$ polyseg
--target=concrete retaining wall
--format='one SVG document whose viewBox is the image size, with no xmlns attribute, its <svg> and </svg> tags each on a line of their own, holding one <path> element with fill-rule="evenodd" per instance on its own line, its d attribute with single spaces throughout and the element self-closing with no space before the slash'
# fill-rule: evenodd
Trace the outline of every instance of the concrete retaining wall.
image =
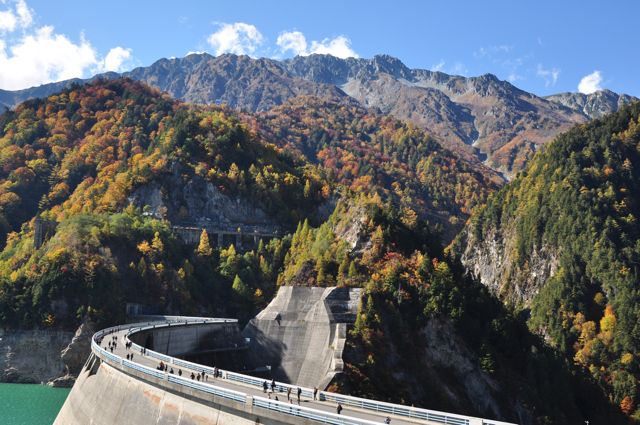
<svg viewBox="0 0 640 425">
<path fill-rule="evenodd" d="M 244 340 L 240 333 L 237 323 L 209 323 L 205 324 L 181 325 L 174 327 L 165 327 L 144 331 L 131 335 L 130 339 L 141 346 L 145 346 L 150 349 L 174 357 L 180 357 L 230 349 L 235 349 L 244 345 Z"/>
</svg>

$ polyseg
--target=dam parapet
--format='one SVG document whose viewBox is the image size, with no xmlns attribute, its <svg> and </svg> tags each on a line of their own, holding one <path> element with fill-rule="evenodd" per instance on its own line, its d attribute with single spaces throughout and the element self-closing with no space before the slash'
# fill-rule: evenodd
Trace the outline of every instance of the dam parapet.
<svg viewBox="0 0 640 425">
<path fill-rule="evenodd" d="M 189 425 L 202 424 L 232 425 L 269 424 L 295 424 L 372 425 L 386 423 L 386 417 L 391 416 L 395 425 L 432 424 L 461 425 L 514 425 L 496 421 L 394 404 L 312 389 L 301 385 L 274 381 L 269 385 L 264 379 L 201 365 L 142 347 L 131 340 L 136 334 L 163 328 L 186 329 L 194 325 L 218 326 L 223 329 L 238 322 L 232 319 L 187 318 L 183 320 L 124 325 L 99 331 L 92 337 L 91 346 L 92 353 L 82 370 L 54 425 L 167 424 Z M 284 296 L 294 305 L 303 304 L 312 308 L 294 313 L 295 308 L 290 308 L 288 317 L 322 317 L 320 305 L 332 288 L 307 288 L 314 290 L 306 293 L 319 297 L 315 303 L 312 299 L 302 300 L 303 291 L 292 297 Z M 339 324 L 333 338 L 340 338 L 347 326 Z M 338 405 L 343 406 L 341 414 L 335 414 Z M 292 394 L 291 401 L 286 400 L 287 394 Z"/>
</svg>

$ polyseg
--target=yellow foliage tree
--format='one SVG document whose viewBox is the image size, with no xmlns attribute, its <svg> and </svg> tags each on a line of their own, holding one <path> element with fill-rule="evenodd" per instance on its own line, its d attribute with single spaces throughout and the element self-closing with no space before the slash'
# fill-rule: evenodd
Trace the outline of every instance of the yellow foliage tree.
<svg viewBox="0 0 640 425">
<path fill-rule="evenodd" d="M 201 233 L 200 238 L 199 244 L 197 248 L 197 252 L 199 256 L 207 257 L 211 256 L 213 251 L 210 245 L 208 234 L 204 228 Z"/>
<path fill-rule="evenodd" d="M 600 321 L 600 331 L 599 337 L 605 345 L 609 345 L 611 343 L 617 320 L 612 307 L 609 305 L 606 306 L 604 315 Z"/>
</svg>

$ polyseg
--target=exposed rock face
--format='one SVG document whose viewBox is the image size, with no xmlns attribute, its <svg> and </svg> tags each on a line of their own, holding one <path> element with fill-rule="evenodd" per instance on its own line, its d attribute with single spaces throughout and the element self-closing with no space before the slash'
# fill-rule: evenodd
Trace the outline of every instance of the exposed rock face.
<svg viewBox="0 0 640 425">
<path fill-rule="evenodd" d="M 459 251 L 461 261 L 468 271 L 483 283 L 493 293 L 506 303 L 513 306 L 524 307 L 529 307 L 532 300 L 549 278 L 556 273 L 558 265 L 558 255 L 545 246 L 532 250 L 527 260 L 522 264 L 517 260 L 516 240 L 508 235 L 514 234 L 507 229 L 503 229 L 500 233 L 494 230 L 487 232 L 482 240 L 477 240 L 466 228 L 456 243 L 456 250 Z"/>
<path fill-rule="evenodd" d="M 37 330 L 21 330 L 17 331 L 3 332 L 0 341 L 0 382 L 31 383 L 45 383 L 65 374 L 65 365 L 61 357 L 61 352 L 69 343 L 73 336 L 73 332 Z"/>
<path fill-rule="evenodd" d="M 251 338 L 249 350 L 254 367 L 270 365 L 275 379 L 310 387 L 325 388 L 337 373 L 341 372 L 343 367 L 342 354 L 346 340 L 347 325 L 354 323 L 360 298 L 361 288 L 336 288 L 304 287 L 282 286 L 278 291 L 277 295 L 265 309 L 249 322 L 243 332 L 243 336 Z"/>
<path fill-rule="evenodd" d="M 368 250 L 371 246 L 371 241 L 366 229 L 366 223 L 368 216 L 364 206 L 358 205 L 351 205 L 348 210 L 343 216 L 350 218 L 346 220 L 340 220 L 337 224 L 334 230 L 336 237 L 347 242 L 351 250 L 351 254 L 359 255 Z"/>
<path fill-rule="evenodd" d="M 133 79 L 143 81 L 170 93 L 175 97 L 197 103 L 225 103 L 244 110 L 257 111 L 266 110 L 291 98 L 303 94 L 321 96 L 345 96 L 337 87 L 327 84 L 317 84 L 292 75 L 285 70 L 277 61 L 263 58 L 255 59 L 245 56 L 225 54 L 215 58 L 206 54 L 193 54 L 181 59 L 162 59 L 145 68 L 137 68 L 124 75 Z"/>
<path fill-rule="evenodd" d="M 90 340 L 95 328 L 91 322 L 84 322 L 75 333 L 66 331 L 54 330 L 34 330 L 0 331 L 0 353 L 2 357 L 0 361 L 0 382 L 33 383 L 48 383 L 53 386 L 60 387 L 71 387 L 90 353 Z"/>
<path fill-rule="evenodd" d="M 482 412 L 491 412 L 497 417 L 501 417 L 502 413 L 497 400 L 501 393 L 499 385 L 485 372 L 477 367 L 477 363 L 462 341 L 457 337 L 455 331 L 449 322 L 430 320 L 423 330 L 423 335 L 427 343 L 424 361 L 438 376 L 438 371 L 446 370 L 454 375 L 455 379 L 442 379 L 440 383 L 442 390 L 453 400 L 459 403 L 462 409 L 464 404 L 468 399 L 472 403 L 475 410 Z M 461 383 L 464 395 L 460 394 L 459 389 L 448 387 L 451 382 Z"/>
<path fill-rule="evenodd" d="M 426 129 L 450 148 L 467 154 L 474 154 L 494 168 L 507 173 L 521 169 L 539 144 L 543 144 L 576 123 L 586 121 L 586 117 L 570 109 L 518 89 L 506 81 L 501 81 L 491 74 L 470 78 L 418 69 L 409 69 L 398 60 L 387 55 L 379 55 L 370 60 L 362 59 L 345 59 L 342 66 L 321 56 L 313 55 L 309 57 L 299 57 L 283 62 L 292 73 L 314 81 L 335 84 L 364 105 L 376 107 L 403 120 L 409 120 Z M 336 72 L 328 72 L 329 67 Z"/>
<path fill-rule="evenodd" d="M 240 226 L 254 226 L 268 232 L 279 230 L 279 225 L 260 208 L 241 198 L 234 199 L 224 194 L 213 184 L 198 176 L 182 176 L 178 166 L 174 166 L 172 174 L 139 187 L 129 196 L 129 202 L 137 207 L 144 208 L 148 213 L 160 218 L 167 218 L 173 223 L 190 223 L 201 226 L 210 226 L 222 229 L 235 229 Z"/>
<path fill-rule="evenodd" d="M 608 114 L 616 111 L 623 106 L 639 100 L 638 98 L 624 94 L 618 94 L 606 89 L 600 90 L 588 95 L 580 93 L 562 93 L 545 97 L 545 99 L 561 104 L 578 112 L 592 119 L 601 117 Z"/>
<path fill-rule="evenodd" d="M 145 82 L 178 98 L 195 103 L 223 103 L 248 111 L 264 111 L 302 94 L 323 97 L 351 97 L 362 104 L 410 121 L 426 129 L 450 148 L 466 156 L 478 158 L 493 168 L 509 175 L 520 170 L 539 147 L 573 125 L 615 110 L 636 98 L 604 90 L 587 96 L 575 93 L 566 93 L 542 98 L 521 90 L 491 74 L 474 77 L 465 77 L 406 67 L 399 59 L 381 54 L 370 59 L 341 59 L 326 55 L 311 55 L 282 61 L 227 54 L 216 57 L 206 54 L 192 54 L 183 58 L 160 60 L 148 67 L 141 67 L 122 74 L 108 73 L 99 77 L 114 78 L 120 75 Z M 12 106 L 32 97 L 49 95 L 81 80 L 71 80 L 14 92 L 0 91 L 0 105 Z"/>
<path fill-rule="evenodd" d="M 80 371 L 86 359 L 91 351 L 91 338 L 96 330 L 94 324 L 91 322 L 86 321 L 80 325 L 68 346 L 60 352 L 61 358 L 65 366 L 66 371 L 68 375 L 76 376 Z"/>
</svg>

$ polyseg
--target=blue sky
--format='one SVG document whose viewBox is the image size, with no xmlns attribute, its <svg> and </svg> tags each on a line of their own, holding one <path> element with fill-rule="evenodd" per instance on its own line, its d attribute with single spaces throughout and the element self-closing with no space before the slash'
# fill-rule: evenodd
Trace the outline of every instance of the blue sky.
<svg viewBox="0 0 640 425">
<path fill-rule="evenodd" d="M 408 66 L 471 76 L 490 72 L 528 91 L 543 95 L 564 91 L 591 91 L 604 88 L 639 96 L 640 36 L 637 26 L 640 5 L 638 1 L 432 1 L 283 1 L 161 1 L 111 0 L 107 2 L 32 0 L 0 0 L 0 89 L 16 89 L 65 78 L 90 75 L 107 70 L 125 70 L 138 65 L 148 65 L 163 57 L 180 57 L 195 51 L 206 51 L 213 54 L 229 51 L 276 58 L 326 51 L 339 56 L 356 55 L 367 59 L 378 53 L 387 53 L 399 58 Z"/>
</svg>

